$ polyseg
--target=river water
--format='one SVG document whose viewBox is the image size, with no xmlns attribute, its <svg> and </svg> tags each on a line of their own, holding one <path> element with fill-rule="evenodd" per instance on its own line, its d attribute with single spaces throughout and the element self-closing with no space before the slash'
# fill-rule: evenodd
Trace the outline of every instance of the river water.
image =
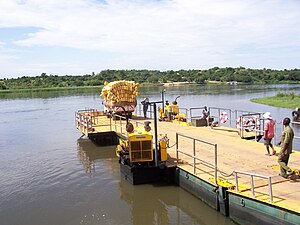
<svg viewBox="0 0 300 225">
<path fill-rule="evenodd" d="M 114 154 L 114 147 L 100 147 L 84 138 L 78 138 L 82 135 L 76 130 L 74 122 L 74 112 L 79 109 L 90 108 L 102 108 L 101 100 L 99 96 L 100 90 L 90 91 L 74 92 L 42 92 L 22 94 L 0 94 L 0 224 L 6 225 L 89 224 L 191 224 L 228 225 L 233 223 L 188 193 L 177 186 L 151 185 L 142 185 L 134 186 L 130 184 L 120 176 L 118 161 Z M 271 112 L 274 118 L 279 121 L 286 116 L 291 117 L 291 110 L 251 103 L 249 98 L 271 96 L 280 91 L 300 93 L 300 85 L 259 85 L 241 86 L 191 86 L 165 87 L 165 98 L 171 101 L 180 95 L 178 102 L 180 106 L 185 108 L 208 106 L 263 112 L 267 111 Z M 141 95 L 138 101 L 147 96 L 153 101 L 160 100 L 162 88 L 158 87 L 141 88 Z M 299 132 L 299 127 L 294 127 L 296 136 Z M 295 139 L 295 149 L 300 146 Z"/>
</svg>

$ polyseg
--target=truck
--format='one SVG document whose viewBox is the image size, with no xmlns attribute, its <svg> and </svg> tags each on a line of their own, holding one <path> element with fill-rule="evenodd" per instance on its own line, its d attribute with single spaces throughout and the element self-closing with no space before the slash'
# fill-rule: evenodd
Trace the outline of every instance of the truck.
<svg viewBox="0 0 300 225">
<path fill-rule="evenodd" d="M 108 117 L 112 117 L 114 120 L 118 116 L 127 116 L 128 118 L 132 118 L 132 114 L 134 111 L 137 104 L 137 99 L 136 99 L 139 94 L 138 90 L 139 84 L 133 81 L 120 80 L 122 81 L 105 82 L 100 96 L 104 99 L 103 103 L 104 107 L 104 112 Z"/>
</svg>

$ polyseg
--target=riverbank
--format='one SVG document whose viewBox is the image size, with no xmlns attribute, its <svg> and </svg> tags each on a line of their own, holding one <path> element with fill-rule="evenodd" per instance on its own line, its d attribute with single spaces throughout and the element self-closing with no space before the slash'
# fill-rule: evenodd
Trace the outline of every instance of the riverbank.
<svg viewBox="0 0 300 225">
<path fill-rule="evenodd" d="M 287 94 L 279 93 L 275 96 L 262 98 L 256 98 L 250 99 L 251 102 L 268 105 L 271 106 L 295 109 L 296 107 L 300 107 L 300 94 L 296 95 L 295 93 L 289 93 Z"/>
</svg>

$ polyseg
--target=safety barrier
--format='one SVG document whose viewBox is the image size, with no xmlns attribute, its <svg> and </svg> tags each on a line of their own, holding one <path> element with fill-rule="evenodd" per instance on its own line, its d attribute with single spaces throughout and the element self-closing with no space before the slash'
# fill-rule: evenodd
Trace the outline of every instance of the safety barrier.
<svg viewBox="0 0 300 225">
<path fill-rule="evenodd" d="M 118 115 L 116 115 L 112 125 L 114 128 L 114 130 L 113 131 L 118 132 L 121 134 L 126 135 L 127 135 L 126 126 L 127 124 L 126 117 Z M 144 123 L 139 121 L 137 121 L 133 119 L 128 119 L 128 122 L 132 123 L 135 127 L 139 126 L 144 125 Z M 110 123 L 112 123 L 112 118 L 110 118 Z M 111 132 L 112 130 L 112 128 L 111 127 Z"/>
<path fill-rule="evenodd" d="M 189 119 L 201 118 L 200 117 L 202 116 L 202 112 L 204 109 L 204 107 L 193 107 L 195 108 L 191 108 L 189 109 L 190 113 Z"/>
<path fill-rule="evenodd" d="M 92 129 L 93 124 L 96 124 L 96 119 L 94 115 L 97 111 L 98 112 L 96 109 L 92 109 L 90 108 L 88 109 L 80 110 L 76 112 L 75 113 L 75 123 L 76 127 L 82 131 L 83 133 L 87 134 L 89 130 L 90 132 Z"/>
<path fill-rule="evenodd" d="M 216 121 L 221 125 L 224 126 L 233 127 L 232 123 L 234 122 L 232 115 L 233 115 L 233 111 L 231 109 L 215 107 L 209 107 L 210 117 L 215 119 L 213 120 Z"/>
<path fill-rule="evenodd" d="M 126 117 L 119 115 L 115 114 L 114 119 L 110 116 L 108 121 L 107 119 L 104 120 L 100 119 L 108 116 L 102 113 L 102 111 L 98 111 L 95 109 L 86 109 L 84 110 L 80 110 L 76 112 L 75 113 L 75 124 L 78 129 L 87 136 L 88 136 L 89 133 L 93 133 L 98 127 L 109 127 L 109 131 L 114 131 L 119 133 L 125 135 L 127 134 L 126 127 L 127 124 Z M 136 126 L 144 125 L 144 123 L 142 122 L 131 119 L 127 120 Z M 101 122 L 104 121 L 106 122 Z"/>
<path fill-rule="evenodd" d="M 138 105 L 137 103 L 134 113 L 138 116 L 144 116 L 143 111 L 143 105 L 139 103 Z M 152 118 L 152 119 L 154 118 L 154 114 L 153 105 L 149 105 L 148 108 L 147 113 L 146 111 L 147 118 Z"/>
<path fill-rule="evenodd" d="M 261 178 L 266 179 L 268 180 L 269 194 L 270 202 L 273 203 L 273 199 L 272 184 L 271 178 L 270 176 L 266 176 L 252 173 L 237 171 L 233 171 L 235 178 L 235 184 L 236 182 L 235 188 L 237 193 L 239 193 L 238 178 L 238 174 L 241 174 L 250 176 L 250 180 L 251 188 L 252 197 L 255 198 L 254 181 L 253 177 L 257 177 Z"/>
<path fill-rule="evenodd" d="M 293 121 L 290 123 L 296 125 L 300 126 L 300 122 Z M 300 136 L 294 136 L 294 139 L 300 139 Z"/>
<path fill-rule="evenodd" d="M 197 162 L 199 162 L 208 167 L 214 169 L 214 181 L 218 186 L 218 164 L 217 166 L 218 160 L 218 149 L 217 144 L 208 142 L 197 138 L 185 135 L 180 133 L 176 133 L 176 156 L 177 164 L 179 161 L 179 153 L 188 157 L 192 158 L 193 160 L 192 167 L 193 165 L 193 174 L 196 175 L 197 168 L 196 166 Z M 252 197 L 255 198 L 255 196 L 254 177 L 258 177 L 260 178 L 267 179 L 268 181 L 270 202 L 272 203 L 273 202 L 272 181 L 270 176 L 265 176 L 263 175 L 246 172 L 238 171 L 233 171 L 231 175 L 228 176 L 235 175 L 235 186 L 236 192 L 240 193 L 239 187 L 238 174 L 241 174 L 245 175 L 250 176 L 250 180 Z M 214 147 L 214 163 L 211 163 L 206 161 L 202 159 L 197 156 L 196 147 L 196 142 L 200 142 Z M 187 153 L 179 150 L 179 145 L 180 141 L 179 137 L 181 137 L 192 140 L 193 142 L 193 150 L 192 154 Z"/>
<path fill-rule="evenodd" d="M 259 135 L 264 133 L 264 120 L 266 120 L 262 118 L 262 113 L 248 113 L 250 114 L 245 114 L 240 116 L 239 120 L 237 120 L 236 125 L 237 123 L 237 128 L 239 129 L 241 138 L 244 138 L 244 132 L 254 132 L 255 134 L 255 140 L 257 141 L 258 134 Z"/>
<path fill-rule="evenodd" d="M 217 183 L 217 170 L 218 172 L 217 165 L 217 157 L 218 151 L 217 144 L 208 142 L 204 140 L 197 138 L 185 135 L 180 133 L 176 133 L 176 156 L 177 162 L 178 164 L 179 157 L 179 153 L 189 157 L 193 158 L 193 173 L 196 174 L 196 168 L 197 170 L 196 163 L 198 161 L 207 166 L 214 169 L 214 178 L 216 185 Z M 214 147 L 214 164 L 208 162 L 197 157 L 196 152 L 196 142 L 200 142 Z M 181 137 L 189 139 L 193 141 L 193 153 L 191 154 L 189 154 L 185 152 L 179 150 L 179 137 Z"/>
</svg>

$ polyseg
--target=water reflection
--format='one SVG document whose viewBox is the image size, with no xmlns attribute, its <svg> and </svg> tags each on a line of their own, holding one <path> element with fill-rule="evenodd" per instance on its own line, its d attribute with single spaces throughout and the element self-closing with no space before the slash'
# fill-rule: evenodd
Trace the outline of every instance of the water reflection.
<svg viewBox="0 0 300 225">
<path fill-rule="evenodd" d="M 97 88 L 77 89 L 53 90 L 49 91 L 45 90 L 30 91 L 10 92 L 6 93 L 4 92 L 0 92 L 0 99 L 25 99 L 40 98 L 44 99 L 49 98 L 54 98 L 64 96 L 73 96 L 80 95 L 78 96 L 89 95 L 93 95 L 100 94 L 101 90 L 101 87 Z"/>
<path fill-rule="evenodd" d="M 110 159 L 117 160 L 117 158 L 114 151 L 115 147 L 113 146 L 102 147 L 98 146 L 93 142 L 89 139 L 85 138 L 79 138 L 77 141 L 77 152 L 78 158 L 83 166 L 85 170 L 85 171 L 89 176 L 93 176 L 95 174 L 96 170 L 95 162 L 98 160 L 103 159 Z"/>
<path fill-rule="evenodd" d="M 167 94 L 173 96 L 180 94 L 181 95 L 244 95 L 254 93 L 265 93 L 269 92 L 273 93 L 282 92 L 291 92 L 300 93 L 300 84 L 273 84 L 271 85 L 190 85 L 176 86 L 172 86 L 160 87 L 162 86 L 141 87 L 140 91 L 143 96 L 144 93 L 148 96 L 152 97 L 157 96 L 164 88 Z"/>
<path fill-rule="evenodd" d="M 187 224 L 216 225 L 235 224 L 227 218 L 223 216 L 193 196 L 177 186 L 164 186 L 164 184 L 148 185 L 132 185 L 122 177 L 119 184 L 119 190 L 121 199 L 128 203 L 131 208 L 132 225 L 149 224 Z"/>
<path fill-rule="evenodd" d="M 135 225 L 146 224 L 185 224 L 218 225 L 225 225 L 234 224 L 230 220 L 222 215 L 176 185 L 155 184 L 141 185 L 133 185 L 125 179 L 119 174 L 120 177 L 117 180 L 119 196 L 121 200 L 125 202 L 129 209 L 124 211 L 111 213 L 112 214 L 116 213 L 122 215 L 124 219 L 122 224 L 131 224 Z M 105 173 L 110 173 L 110 171 L 115 171 L 119 169 L 118 160 L 115 154 L 115 146 L 100 147 L 96 145 L 88 139 L 82 138 L 77 140 L 78 158 L 83 166 L 85 171 L 89 177 L 97 177 L 105 168 Z M 82 218 L 83 224 L 95 224 L 95 219 L 100 224 L 103 219 L 99 213 L 92 213 L 89 218 L 86 217 Z M 115 215 L 115 221 L 119 217 Z M 123 214 L 129 213 L 129 215 L 125 215 Z"/>
</svg>

